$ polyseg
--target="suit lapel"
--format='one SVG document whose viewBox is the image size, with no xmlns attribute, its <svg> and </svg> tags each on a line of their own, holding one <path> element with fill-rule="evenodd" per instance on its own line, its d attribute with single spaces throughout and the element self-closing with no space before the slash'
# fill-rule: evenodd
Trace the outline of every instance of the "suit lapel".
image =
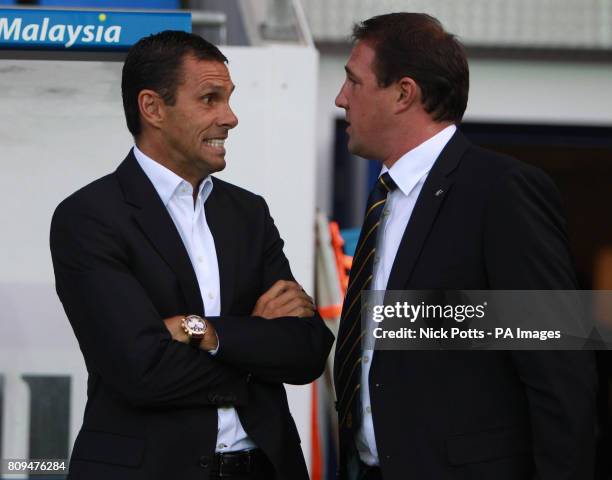
<svg viewBox="0 0 612 480">
<path fill-rule="evenodd" d="M 405 289 L 406 285 L 410 279 L 418 258 L 443 202 L 452 186 L 453 182 L 449 175 L 456 167 L 469 144 L 466 138 L 457 130 L 440 154 L 433 166 L 422 188 L 400 243 L 387 284 L 387 290 L 400 290 Z"/>
<path fill-rule="evenodd" d="M 235 238 L 236 232 L 232 225 L 232 214 L 227 196 L 220 181 L 213 177 L 213 189 L 205 204 L 206 219 L 214 240 L 218 265 L 220 280 L 221 302 L 221 314 L 227 314 L 232 303 L 234 290 L 233 288 L 235 281 L 237 252 L 235 246 Z"/>
<path fill-rule="evenodd" d="M 136 207 L 134 214 L 134 219 L 159 254 L 176 274 L 187 304 L 188 311 L 183 313 L 204 314 L 203 303 L 197 279 L 187 252 L 173 221 L 158 195 L 153 185 L 138 164 L 131 150 L 127 157 L 118 168 L 116 173 L 125 197 L 126 202 Z"/>
</svg>

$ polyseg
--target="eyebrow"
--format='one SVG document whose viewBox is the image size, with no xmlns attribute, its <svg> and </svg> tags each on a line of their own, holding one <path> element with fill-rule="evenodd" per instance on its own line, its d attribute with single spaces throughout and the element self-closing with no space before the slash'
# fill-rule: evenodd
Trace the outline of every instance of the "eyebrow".
<svg viewBox="0 0 612 480">
<path fill-rule="evenodd" d="M 359 78 L 346 64 L 344 67 L 346 74 L 356 79 L 357 80 L 359 80 Z"/>
<path fill-rule="evenodd" d="M 201 86 L 203 90 L 206 90 L 216 92 L 224 92 L 225 88 L 221 85 L 212 83 L 213 82 L 206 82 Z M 232 84 L 230 92 L 230 95 L 235 90 L 236 86 Z"/>
</svg>

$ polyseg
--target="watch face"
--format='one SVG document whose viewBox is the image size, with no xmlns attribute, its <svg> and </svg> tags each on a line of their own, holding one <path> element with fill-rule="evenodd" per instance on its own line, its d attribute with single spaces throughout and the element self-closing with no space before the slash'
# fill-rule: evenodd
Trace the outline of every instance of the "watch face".
<svg viewBox="0 0 612 480">
<path fill-rule="evenodd" d="M 185 320 L 186 326 L 193 334 L 197 335 L 204 334 L 206 330 L 204 321 L 200 317 L 196 316 L 188 316 Z"/>
</svg>

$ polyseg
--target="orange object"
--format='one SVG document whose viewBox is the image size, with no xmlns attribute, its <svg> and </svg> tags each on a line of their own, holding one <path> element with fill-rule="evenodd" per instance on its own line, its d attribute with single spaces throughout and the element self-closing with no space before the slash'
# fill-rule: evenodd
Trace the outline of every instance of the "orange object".
<svg viewBox="0 0 612 480">
<path fill-rule="evenodd" d="M 318 392 L 317 383 L 316 381 L 311 384 L 311 403 L 312 407 L 311 414 L 311 452 L 313 452 L 311 463 L 311 480 L 323 480 L 323 464 L 321 452 L 320 437 L 320 433 L 318 423 Z"/>
<path fill-rule="evenodd" d="M 322 307 L 318 307 L 318 310 L 321 317 L 326 320 L 332 320 L 340 317 L 342 309 L 342 304 L 338 304 L 336 305 L 331 305 Z"/>
<path fill-rule="evenodd" d="M 324 416 L 335 415 L 335 412 L 330 413 L 325 405 L 321 409 L 319 403 L 319 387 L 323 393 L 332 388 L 324 383 L 319 384 L 320 379 L 311 384 L 311 458 L 311 480 L 323 480 L 325 473 L 325 458 L 324 447 L 326 440 L 322 437 L 323 433 L 319 427 L 319 414 Z M 352 257 L 345 254 L 343 248 L 345 243 L 340 233 L 339 227 L 337 223 L 332 221 L 329 226 L 331 245 L 333 251 L 338 281 L 340 286 L 340 291 L 343 298 L 346 293 L 349 278 L 348 275 L 352 264 Z M 318 311 L 322 318 L 326 320 L 338 320 L 342 312 L 342 303 L 333 305 L 319 306 Z"/>
<path fill-rule="evenodd" d="M 340 230 L 337 222 L 333 221 L 329 223 L 332 246 L 335 256 L 338 275 L 338 279 L 340 283 L 342 294 L 345 295 L 349 280 L 348 273 L 352 265 L 352 257 L 344 254 L 343 247 L 345 243 L 340 233 Z"/>
</svg>

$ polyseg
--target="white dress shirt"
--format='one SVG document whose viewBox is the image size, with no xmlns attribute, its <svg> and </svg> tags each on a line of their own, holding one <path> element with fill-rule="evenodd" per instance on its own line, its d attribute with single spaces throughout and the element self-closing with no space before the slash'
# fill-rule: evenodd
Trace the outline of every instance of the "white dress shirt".
<svg viewBox="0 0 612 480">
<path fill-rule="evenodd" d="M 384 165 L 379 175 L 388 172 L 398 188 L 389 194 L 382 214 L 380 227 L 377 233 L 376 255 L 374 259 L 372 290 L 385 290 L 400 242 L 407 226 L 417 199 L 429 172 L 442 150 L 456 131 L 456 127 L 451 125 L 404 155 L 388 169 Z M 369 373 L 374 351 L 369 349 L 362 352 L 361 387 L 360 391 L 363 420 L 356 436 L 356 444 L 361 460 L 368 465 L 378 465 L 379 461 L 372 418 L 373 412 L 370 404 Z"/>
<path fill-rule="evenodd" d="M 153 185 L 175 224 L 188 254 L 197 278 L 206 316 L 216 316 L 220 315 L 220 286 L 218 264 L 214 240 L 206 220 L 204 205 L 213 188 L 213 183 L 210 177 L 205 178 L 200 184 L 197 198 L 194 206 L 193 189 L 190 183 L 146 155 L 134 146 L 134 154 L 139 164 Z M 218 428 L 216 452 L 226 452 L 257 448 L 243 428 L 236 411 L 233 407 L 220 407 L 218 411 Z"/>
</svg>

